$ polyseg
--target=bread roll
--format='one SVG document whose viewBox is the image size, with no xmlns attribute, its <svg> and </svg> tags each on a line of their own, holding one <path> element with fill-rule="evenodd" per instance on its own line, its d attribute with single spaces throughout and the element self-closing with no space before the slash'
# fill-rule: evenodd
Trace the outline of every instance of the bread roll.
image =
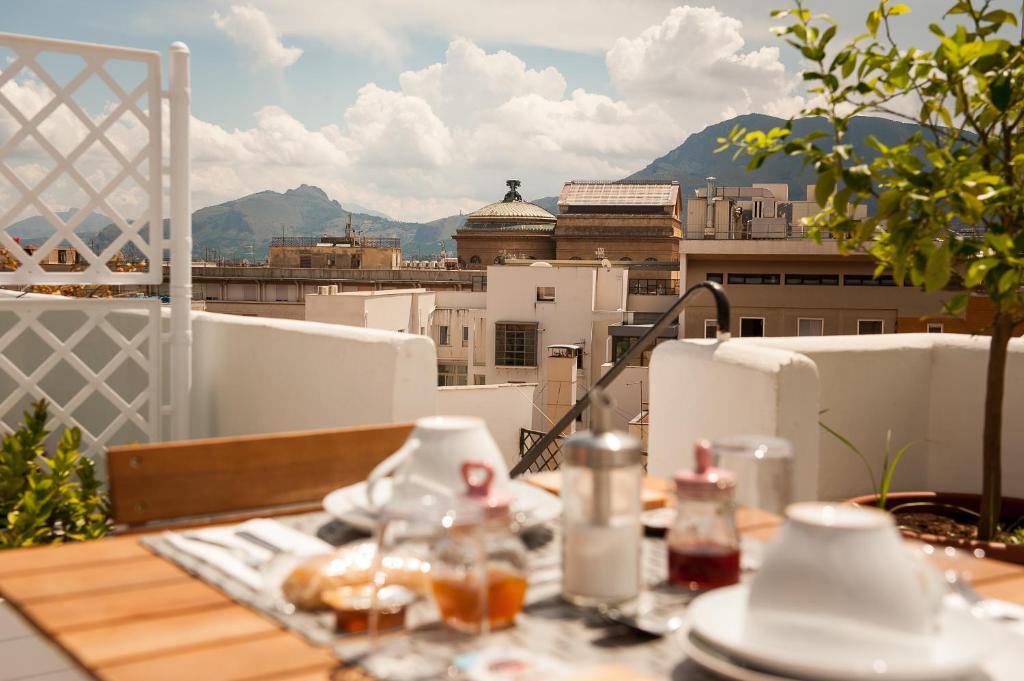
<svg viewBox="0 0 1024 681">
<path fill-rule="evenodd" d="M 323 599 L 323 592 L 342 587 L 368 584 L 373 581 L 373 564 L 376 547 L 372 541 L 362 541 L 343 546 L 330 553 L 308 559 L 296 567 L 285 579 L 281 586 L 283 597 L 297 608 L 305 610 L 317 610 L 327 607 Z M 429 563 L 413 556 L 389 554 L 382 561 L 381 570 L 384 575 L 384 583 L 401 585 L 419 594 L 427 594 Z"/>
</svg>

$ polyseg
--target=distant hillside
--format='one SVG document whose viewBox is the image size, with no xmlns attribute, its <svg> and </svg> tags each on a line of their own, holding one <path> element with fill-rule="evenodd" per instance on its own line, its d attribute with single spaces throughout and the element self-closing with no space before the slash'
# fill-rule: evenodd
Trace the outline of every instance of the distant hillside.
<svg viewBox="0 0 1024 681">
<path fill-rule="evenodd" d="M 5 231 L 28 242 L 45 239 L 55 232 L 45 217 L 36 215 L 11 224 L 7 227 Z M 79 236 L 86 237 L 93 235 L 98 232 L 111 222 L 109 218 L 98 213 L 94 212 L 83 219 L 76 232 Z M 60 211 L 55 214 L 66 222 L 78 212 L 78 208 L 64 211 Z"/>
<path fill-rule="evenodd" d="M 785 120 L 761 114 L 747 114 L 707 127 L 701 132 L 690 135 L 681 145 L 625 179 L 630 180 L 679 180 L 685 196 L 693 196 L 694 189 L 705 186 L 705 177 L 716 176 L 719 185 L 749 186 L 753 183 L 785 183 L 789 185 L 790 199 L 801 200 L 806 197 L 806 185 L 815 183 L 814 169 L 802 167 L 802 159 L 779 155 L 770 159 L 758 170 L 747 172 L 743 158 L 734 161 L 730 152 L 715 153 L 719 138 L 727 136 L 734 126 L 745 127 L 749 130 L 767 130 L 784 124 Z M 870 134 L 889 146 L 903 142 L 920 127 L 915 125 L 874 117 L 857 117 L 852 120 L 848 136 L 856 151 L 870 159 L 877 155 L 864 142 Z M 822 118 L 804 118 L 794 122 L 794 135 L 801 136 L 815 130 L 825 130 L 827 124 Z"/>
<path fill-rule="evenodd" d="M 193 230 L 194 252 L 197 257 L 205 257 L 208 248 L 218 256 L 232 259 L 249 258 L 261 259 L 266 257 L 272 237 L 281 235 L 314 236 L 343 233 L 348 219 L 348 211 L 337 201 L 332 199 L 320 188 L 307 184 L 283 193 L 264 191 L 196 211 L 193 215 Z M 374 236 L 399 237 L 407 255 L 423 251 L 436 252 L 438 239 L 429 224 L 390 220 L 379 213 L 352 212 L 352 224 L 357 233 Z"/>
</svg>

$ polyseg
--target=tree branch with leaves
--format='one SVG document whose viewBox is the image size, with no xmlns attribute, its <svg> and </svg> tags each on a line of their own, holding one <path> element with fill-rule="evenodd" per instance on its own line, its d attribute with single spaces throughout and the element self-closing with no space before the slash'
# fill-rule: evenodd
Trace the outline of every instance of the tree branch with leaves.
<svg viewBox="0 0 1024 681">
<path fill-rule="evenodd" d="M 910 8 L 884 0 L 865 17 L 865 31 L 845 43 L 836 38 L 838 26 L 828 15 L 813 14 L 803 0 L 797 0 L 793 8 L 772 12 L 787 23 L 773 30 L 808 61 L 809 68 L 802 73 L 812 99 L 798 117 L 824 117 L 831 134 L 818 131 L 794 138 L 792 121 L 768 132 L 734 128 L 718 150 L 732 149 L 753 170 L 777 153 L 800 157 L 816 172 L 815 197 L 821 212 L 806 221 L 810 237 L 820 241 L 827 234 L 837 239 L 841 253 L 867 252 L 877 261 L 876 276 L 889 270 L 900 285 L 907 281 L 932 293 L 954 285 L 963 288 L 945 304 L 948 314 L 962 314 L 972 293 L 984 293 L 994 304 L 984 410 L 982 500 L 979 539 L 992 539 L 998 530 L 1001 497 L 1002 425 L 1005 372 L 1009 340 L 1024 321 L 1024 37 L 1024 5 L 1019 15 L 997 7 L 989 0 L 956 0 L 944 14 L 956 28 L 929 25 L 936 42 L 929 50 L 897 44 L 892 27 Z M 903 143 L 889 147 L 872 137 L 867 140 L 874 158 L 863 157 L 845 140 L 851 119 L 863 115 L 881 115 L 909 120 L 922 127 Z M 861 221 L 853 220 L 855 207 L 870 202 L 877 204 L 875 214 Z"/>
</svg>

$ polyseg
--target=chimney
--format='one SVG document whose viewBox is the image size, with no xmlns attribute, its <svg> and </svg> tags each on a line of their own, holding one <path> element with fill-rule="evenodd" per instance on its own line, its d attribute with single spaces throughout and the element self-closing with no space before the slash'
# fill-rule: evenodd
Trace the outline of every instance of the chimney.
<svg viewBox="0 0 1024 681">
<path fill-rule="evenodd" d="M 705 234 L 714 233 L 714 200 L 717 188 L 716 185 L 716 179 L 713 175 L 706 178 L 706 198 L 707 204 L 705 220 Z"/>
</svg>

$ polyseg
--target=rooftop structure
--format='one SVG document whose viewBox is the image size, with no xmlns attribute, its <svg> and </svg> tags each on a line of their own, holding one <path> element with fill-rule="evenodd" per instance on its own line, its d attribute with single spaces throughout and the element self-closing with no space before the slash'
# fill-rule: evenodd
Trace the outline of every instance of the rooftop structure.
<svg viewBox="0 0 1024 681">
<path fill-rule="evenodd" d="M 555 217 L 538 205 L 523 200 L 518 190 L 521 185 L 519 180 L 511 179 L 506 182 L 508 190 L 501 201 L 486 205 L 468 215 L 465 224 L 454 236 L 458 246 L 458 260 L 461 266 L 473 269 L 483 269 L 488 265 L 497 263 L 508 257 L 530 257 L 538 259 L 546 259 L 554 256 L 554 247 L 550 237 L 555 225 Z"/>
<path fill-rule="evenodd" d="M 389 270 L 399 269 L 403 263 L 399 238 L 377 237 L 354 234 L 349 213 L 345 235 L 323 235 L 318 237 L 300 236 L 274 236 L 270 243 L 268 263 L 271 267 L 286 267 L 369 270 Z"/>
</svg>

